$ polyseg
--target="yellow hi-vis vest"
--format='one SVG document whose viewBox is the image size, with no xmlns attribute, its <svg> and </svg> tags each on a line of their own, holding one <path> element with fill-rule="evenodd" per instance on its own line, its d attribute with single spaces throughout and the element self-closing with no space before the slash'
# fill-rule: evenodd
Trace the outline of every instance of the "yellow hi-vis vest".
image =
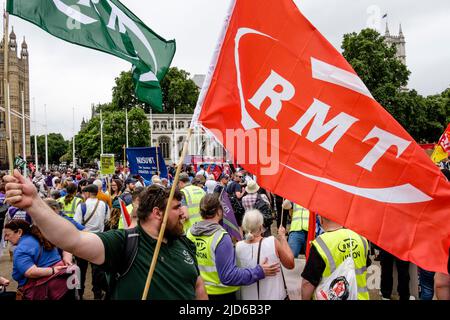
<svg viewBox="0 0 450 320">
<path fill-rule="evenodd" d="M 294 204 L 293 209 L 292 220 L 290 228 L 290 231 L 308 231 L 309 227 L 309 219 L 310 213 L 308 209 L 304 208 L 300 205 Z"/>
<path fill-rule="evenodd" d="M 69 217 L 72 218 L 74 217 L 75 211 L 77 207 L 82 201 L 83 200 L 77 197 L 74 197 L 71 202 L 69 202 L 66 206 L 64 201 L 66 196 L 58 200 L 63 206 L 63 213 Z"/>
<path fill-rule="evenodd" d="M 195 223 L 202 220 L 200 213 L 200 200 L 205 196 L 205 191 L 199 187 L 191 185 L 187 185 L 189 186 L 184 187 L 181 191 L 184 195 L 187 205 L 188 211 L 188 219 L 184 223 L 184 230 L 185 232 Z"/>
<path fill-rule="evenodd" d="M 196 255 L 201 276 L 204 281 L 206 290 L 208 295 L 220 295 L 235 292 L 240 289 L 239 287 L 233 286 L 227 286 L 221 283 L 215 263 L 215 250 L 218 244 L 227 232 L 222 228 L 209 236 L 194 236 L 188 229 L 187 236 L 196 246 Z"/>
<path fill-rule="evenodd" d="M 341 229 L 334 231 L 325 233 L 316 238 L 312 243 L 326 264 L 326 267 L 322 275 L 323 278 L 329 277 L 345 259 L 351 255 L 350 247 L 352 247 L 358 291 L 358 300 L 369 300 L 369 294 L 366 283 L 366 277 L 367 271 L 366 264 L 368 253 L 368 244 L 367 240 L 351 230 L 345 229 Z"/>
<path fill-rule="evenodd" d="M 133 204 L 129 204 L 131 205 L 126 206 L 127 211 L 129 214 L 132 221 L 132 216 Z M 124 229 L 124 226 L 122 214 L 121 215 L 121 216 L 119 220 L 118 227 L 118 229 Z"/>
</svg>

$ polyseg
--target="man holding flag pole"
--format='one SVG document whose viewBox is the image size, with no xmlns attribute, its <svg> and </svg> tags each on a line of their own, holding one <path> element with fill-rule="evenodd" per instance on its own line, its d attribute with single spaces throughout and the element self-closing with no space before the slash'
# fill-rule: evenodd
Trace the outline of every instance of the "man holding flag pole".
<svg viewBox="0 0 450 320">
<path fill-rule="evenodd" d="M 184 217 L 180 208 L 181 194 L 174 188 L 170 191 L 157 186 L 148 188 L 142 196 L 137 212 L 139 223 L 130 233 L 124 230 L 114 230 L 104 233 L 80 233 L 62 219 L 49 213 L 49 209 L 39 197 L 33 184 L 15 171 L 13 175 L 6 176 L 4 181 L 8 183 L 7 201 L 19 207 L 26 208 L 47 239 L 59 247 L 68 248 L 79 257 L 96 264 L 101 265 L 113 275 L 120 274 L 117 279 L 113 278 L 112 299 L 141 299 L 147 275 L 139 271 L 150 269 L 150 257 L 153 257 L 152 276 L 157 256 L 167 262 L 159 265 L 154 278 L 155 285 L 150 289 L 151 299 L 206 299 L 206 295 L 203 281 L 199 275 L 193 244 L 183 236 L 182 222 Z M 48 32 L 67 41 L 115 55 L 133 64 L 133 77 L 136 87 L 136 96 L 140 101 L 149 103 L 155 110 L 162 111 L 162 99 L 160 83 L 167 71 L 175 53 L 175 42 L 165 40 L 146 26 L 131 12 L 117 0 L 99 1 L 78 1 L 79 11 L 69 7 L 62 0 L 8 0 L 7 7 L 9 13 L 16 15 L 37 25 Z M 122 256 L 122 247 L 133 238 L 138 239 L 136 260 Z M 69 19 L 79 24 L 79 28 L 67 28 Z M 148 292 L 150 281 L 144 291 Z M 165 249 L 159 254 L 161 245 Z M 166 248 L 170 242 L 170 249 Z"/>
</svg>

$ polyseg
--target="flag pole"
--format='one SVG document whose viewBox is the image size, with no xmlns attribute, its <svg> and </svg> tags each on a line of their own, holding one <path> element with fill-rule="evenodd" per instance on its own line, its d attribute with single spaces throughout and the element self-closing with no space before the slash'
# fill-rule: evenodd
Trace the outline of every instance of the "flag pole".
<svg viewBox="0 0 450 320">
<path fill-rule="evenodd" d="M 100 110 L 100 130 L 101 136 L 100 134 L 101 140 L 101 152 L 100 156 L 103 155 L 104 150 L 103 149 L 103 125 L 102 110 Z"/>
<path fill-rule="evenodd" d="M 123 156 L 124 156 L 123 160 L 124 158 L 124 167 L 123 165 L 124 169 L 124 173 L 127 166 L 126 165 L 126 145 L 123 145 L 124 152 Z"/>
<path fill-rule="evenodd" d="M 177 131 L 176 114 L 176 109 L 174 108 L 174 142 L 174 160 L 175 164 L 177 162 L 178 154 L 177 136 Z"/>
<path fill-rule="evenodd" d="M 157 142 L 156 147 L 156 157 L 157 169 L 157 173 L 158 177 L 160 175 L 159 164 L 159 155 L 158 150 L 159 146 Z"/>
<path fill-rule="evenodd" d="M 126 146 L 128 149 L 129 145 L 128 132 L 128 115 L 127 108 L 125 109 L 126 121 Z"/>
<path fill-rule="evenodd" d="M 73 145 L 72 151 L 73 161 L 73 169 L 75 172 L 76 167 L 75 150 L 75 111 L 73 107 L 73 139 L 72 143 Z"/>
<path fill-rule="evenodd" d="M 173 199 L 175 190 L 177 186 L 182 165 L 181 165 L 187 152 L 188 148 L 188 144 L 190 139 L 192 135 L 193 129 L 189 127 L 188 131 L 186 140 L 185 140 L 181 156 L 178 163 L 176 172 L 167 203 L 158 239 L 153 256 L 146 283 L 142 297 L 142 300 L 147 300 L 148 293 L 153 275 L 156 265 L 161 245 L 166 227 L 170 209 L 171 209 L 171 203 Z"/>
<path fill-rule="evenodd" d="M 34 130 L 34 144 L 35 162 L 35 172 L 39 171 L 38 168 L 38 160 L 37 135 L 38 130 L 37 129 L 36 110 L 35 99 L 33 96 L 33 106 Z"/>
<path fill-rule="evenodd" d="M 283 226 L 284 210 L 282 206 L 281 208 L 281 213 L 280 226 Z M 283 200 L 283 204 L 285 200 L 285 199 L 284 197 Z M 276 200 L 275 201 L 276 203 Z M 275 206 L 276 208 L 276 205 Z"/>
<path fill-rule="evenodd" d="M 152 135 L 153 133 L 153 124 L 152 109 L 150 109 L 150 147 L 152 147 L 152 143 L 153 139 Z"/>
<path fill-rule="evenodd" d="M 46 104 L 44 104 L 44 108 L 45 124 L 45 164 L 46 170 L 49 170 L 48 161 L 48 134 L 47 117 L 46 108 Z"/>
<path fill-rule="evenodd" d="M 23 174 L 25 178 L 26 176 L 27 178 L 27 166 L 26 147 L 26 131 L 25 112 L 24 92 L 22 89 L 21 93 L 22 105 L 22 142 L 23 160 L 25 161 Z"/>
<path fill-rule="evenodd" d="M 3 45 L 4 53 L 4 82 L 5 102 L 4 100 L 5 108 L 5 120 L 6 138 L 8 154 L 8 159 L 10 172 L 11 176 L 13 174 L 14 166 L 13 152 L 12 143 L 11 120 L 10 107 L 9 82 L 9 44 L 8 40 L 9 22 L 9 14 L 4 9 L 4 47 Z"/>
</svg>

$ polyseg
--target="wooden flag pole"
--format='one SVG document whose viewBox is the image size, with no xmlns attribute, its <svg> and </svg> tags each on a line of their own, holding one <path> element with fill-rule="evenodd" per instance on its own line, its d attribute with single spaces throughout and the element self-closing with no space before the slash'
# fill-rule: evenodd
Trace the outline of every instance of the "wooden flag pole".
<svg viewBox="0 0 450 320">
<path fill-rule="evenodd" d="M 126 173 L 127 164 L 126 163 L 126 145 L 123 145 L 124 152 L 123 156 L 124 154 L 124 166 L 123 164 L 124 169 L 124 173 Z"/>
<path fill-rule="evenodd" d="M 285 198 L 283 198 L 283 200 L 281 208 L 281 213 L 280 226 L 283 226 L 283 222 L 284 212 L 283 206 L 282 208 Z M 276 207 L 276 202 L 275 205 Z"/>
<path fill-rule="evenodd" d="M 111 186 L 110 175 L 108 174 L 106 178 L 107 180 L 108 195 L 111 196 Z"/>
<path fill-rule="evenodd" d="M 160 176 L 159 161 L 159 155 L 158 150 L 159 146 L 157 142 L 156 145 L 156 157 L 157 171 L 156 175 L 159 177 Z"/>
<path fill-rule="evenodd" d="M 178 183 L 179 177 L 181 170 L 182 164 L 186 155 L 188 148 L 188 144 L 193 132 L 193 128 L 189 128 L 186 140 L 184 144 L 182 154 L 178 162 L 177 168 L 176 172 L 167 203 L 164 216 L 156 246 L 154 252 L 146 283 L 142 297 L 142 300 L 147 300 L 148 293 L 150 286 L 153 274 L 156 266 L 157 260 L 159 253 L 165 230 L 171 206 L 170 205 L 173 199 L 175 190 Z"/>
</svg>

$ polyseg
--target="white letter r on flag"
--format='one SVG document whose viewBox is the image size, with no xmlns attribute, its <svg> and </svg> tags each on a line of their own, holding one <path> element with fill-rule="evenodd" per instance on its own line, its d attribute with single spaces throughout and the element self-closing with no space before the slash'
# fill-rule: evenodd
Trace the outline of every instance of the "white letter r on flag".
<svg viewBox="0 0 450 320">
<path fill-rule="evenodd" d="M 287 101 L 293 98 L 295 94 L 295 89 L 292 84 L 277 73 L 272 70 L 270 75 L 261 86 L 257 91 L 253 97 L 248 101 L 259 110 L 261 109 L 261 106 L 265 99 L 268 98 L 272 101 L 269 107 L 266 111 L 267 115 L 274 120 L 277 120 L 278 115 L 281 110 L 282 105 L 282 101 Z M 282 87 L 280 92 L 275 91 L 276 86 Z"/>
</svg>

